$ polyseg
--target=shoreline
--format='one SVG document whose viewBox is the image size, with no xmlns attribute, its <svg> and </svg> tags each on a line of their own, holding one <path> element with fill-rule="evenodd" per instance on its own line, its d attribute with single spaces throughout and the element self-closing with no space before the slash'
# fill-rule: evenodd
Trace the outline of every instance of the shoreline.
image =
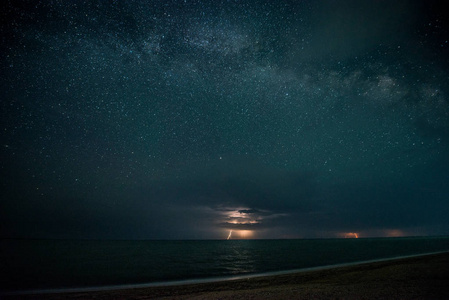
<svg viewBox="0 0 449 300">
<path fill-rule="evenodd" d="M 133 297 L 138 293 L 142 299 L 169 296 L 174 299 L 181 299 L 185 296 L 192 296 L 197 297 L 203 294 L 203 299 L 211 299 L 210 293 L 230 293 L 235 297 L 235 291 L 257 290 L 261 288 L 278 290 L 278 288 L 295 278 L 306 280 L 302 282 L 296 282 L 295 285 L 300 285 L 312 278 L 320 280 L 330 275 L 337 277 L 347 272 L 362 272 L 363 275 L 377 269 L 417 263 L 421 264 L 420 268 L 429 269 L 425 272 L 420 271 L 416 274 L 428 274 L 431 269 L 444 265 L 449 270 L 449 251 L 436 252 L 355 262 L 301 269 L 226 277 L 163 282 L 157 282 L 144 284 L 120 285 L 72 289 L 63 289 L 41 290 L 7 293 L 3 295 L 9 297 L 52 299 L 72 298 L 83 299 L 110 297 L 114 298 L 121 297 Z M 429 261 L 434 261 L 435 259 L 443 262 L 430 264 L 422 262 Z M 386 277 L 378 276 L 376 280 L 389 279 Z M 445 275 L 449 279 L 449 271 Z"/>
<path fill-rule="evenodd" d="M 138 289 L 158 287 L 166 287 L 208 283 L 225 282 L 237 280 L 284 275 L 315 271 L 325 270 L 337 268 L 354 266 L 372 263 L 394 261 L 394 260 L 412 258 L 447 253 L 449 254 L 449 251 L 438 251 L 428 253 L 407 255 L 352 262 L 303 268 L 297 269 L 278 271 L 274 271 L 252 274 L 245 274 L 232 276 L 214 277 L 195 279 L 189 279 L 169 281 L 160 281 L 147 283 L 131 284 L 124 284 L 100 286 L 67 288 L 41 289 L 18 291 L 7 292 L 3 295 L 28 295 L 51 294 L 76 293 L 110 291 L 132 289 Z"/>
</svg>

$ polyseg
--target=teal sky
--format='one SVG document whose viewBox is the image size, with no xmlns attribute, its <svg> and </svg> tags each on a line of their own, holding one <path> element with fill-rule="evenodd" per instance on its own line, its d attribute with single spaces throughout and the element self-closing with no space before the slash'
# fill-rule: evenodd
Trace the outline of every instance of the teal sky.
<svg viewBox="0 0 449 300">
<path fill-rule="evenodd" d="M 411 1 L 174 1 L 8 1 L 2 4 L 0 86 L 1 113 L 0 210 L 0 237 L 26 238 L 206 239 L 225 239 L 232 229 L 236 238 L 290 238 L 341 237 L 355 233 L 361 236 L 435 235 L 448 234 L 449 125 L 448 74 L 449 20 L 442 1 L 415 2 Z"/>
</svg>

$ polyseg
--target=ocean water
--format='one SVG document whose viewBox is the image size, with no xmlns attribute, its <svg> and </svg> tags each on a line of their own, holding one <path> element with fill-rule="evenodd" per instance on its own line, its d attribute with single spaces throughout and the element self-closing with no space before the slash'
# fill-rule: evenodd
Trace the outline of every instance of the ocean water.
<svg viewBox="0 0 449 300">
<path fill-rule="evenodd" d="M 1 287 L 2 292 L 21 291 L 45 289 L 75 288 L 163 282 L 178 280 L 211 278 L 282 271 L 362 261 L 443 251 L 449 251 L 449 237 L 417 237 L 411 238 L 334 239 L 288 240 L 233 240 L 179 241 L 119 241 L 71 240 L 0 240 L 0 259 L 3 276 Z"/>
</svg>

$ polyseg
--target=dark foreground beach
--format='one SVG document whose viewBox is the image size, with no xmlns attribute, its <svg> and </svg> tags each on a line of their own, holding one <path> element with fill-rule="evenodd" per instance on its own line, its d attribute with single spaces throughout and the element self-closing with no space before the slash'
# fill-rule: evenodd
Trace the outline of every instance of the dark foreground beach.
<svg viewBox="0 0 449 300">
<path fill-rule="evenodd" d="M 10 298 L 21 299 L 449 299 L 449 253 L 445 253 L 370 263 L 283 275 L 269 276 L 218 282 L 171 286 L 116 290 L 54 294 L 47 294 L 12 296 Z"/>
</svg>

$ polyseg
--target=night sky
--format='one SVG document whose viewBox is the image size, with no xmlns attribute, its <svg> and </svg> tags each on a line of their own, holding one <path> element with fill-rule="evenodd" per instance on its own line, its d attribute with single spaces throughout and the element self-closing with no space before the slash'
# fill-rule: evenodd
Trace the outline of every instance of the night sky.
<svg viewBox="0 0 449 300">
<path fill-rule="evenodd" d="M 194 0 L 172 1 L 5 1 L 1 5 L 0 105 L 1 109 L 0 214 L 0 238 L 200 239 L 226 239 L 232 229 L 232 238 L 309 238 L 436 235 L 449 234 L 449 12 L 442 1 L 324 1 Z"/>
</svg>

